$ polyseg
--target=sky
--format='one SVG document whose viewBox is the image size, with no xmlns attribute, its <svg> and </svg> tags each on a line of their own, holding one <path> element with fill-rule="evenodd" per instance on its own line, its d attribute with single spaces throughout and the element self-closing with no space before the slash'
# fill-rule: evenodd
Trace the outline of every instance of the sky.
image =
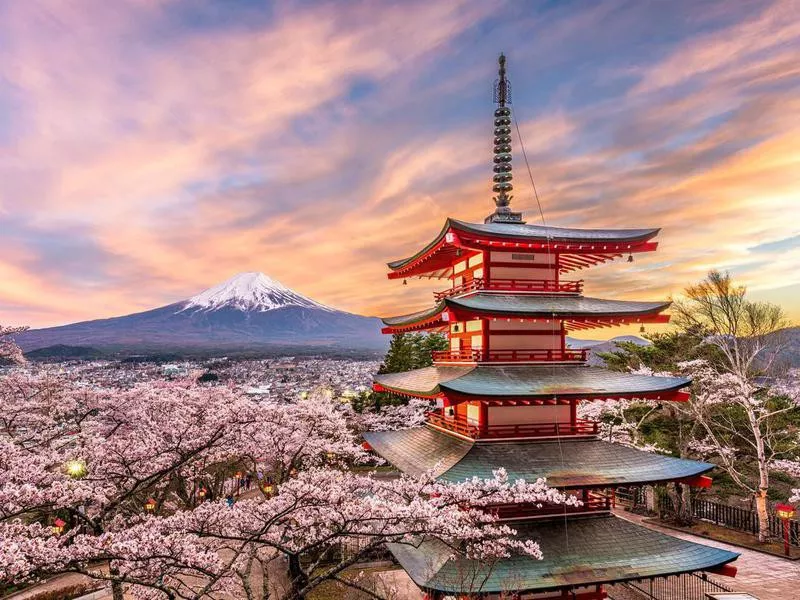
<svg viewBox="0 0 800 600">
<path fill-rule="evenodd" d="M 712 268 L 728 270 L 758 299 L 780 303 L 796 324 L 800 320 L 800 1 L 576 2 L 309 2 L 126 0 L 0 0 L 0 324 L 40 327 L 137 312 L 184 299 L 241 271 L 260 271 L 325 304 L 362 314 L 387 316 L 425 308 L 444 282 L 388 281 L 385 262 L 410 255 L 436 235 L 447 216 L 479 222 L 491 211 L 492 86 L 499 52 L 507 54 L 513 107 L 548 224 L 573 227 L 661 227 L 659 251 L 583 271 L 587 295 L 647 301 L 673 297 Z M 529 224 L 541 222 L 516 136 L 514 208 L 525 212 Z"/>
</svg>

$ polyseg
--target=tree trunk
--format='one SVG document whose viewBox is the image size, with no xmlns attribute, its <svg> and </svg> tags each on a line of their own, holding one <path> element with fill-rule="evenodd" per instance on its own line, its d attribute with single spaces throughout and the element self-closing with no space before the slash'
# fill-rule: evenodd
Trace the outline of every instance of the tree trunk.
<svg viewBox="0 0 800 600">
<path fill-rule="evenodd" d="M 758 540 L 763 543 L 767 542 L 770 536 L 769 517 L 767 503 L 767 488 L 760 488 L 755 494 L 755 500 L 758 519 Z"/>
<path fill-rule="evenodd" d="M 684 484 L 680 484 L 681 490 L 681 506 L 682 510 L 681 517 L 682 522 L 687 525 L 692 525 L 694 521 L 694 517 L 692 509 L 691 496 L 691 486 Z"/>
<path fill-rule="evenodd" d="M 672 503 L 674 510 L 674 517 L 677 524 L 682 525 L 691 525 L 693 518 L 691 508 L 689 487 L 680 483 L 674 482 L 667 485 L 667 491 Z"/>
<path fill-rule="evenodd" d="M 767 494 L 769 487 L 769 463 L 766 453 L 764 436 L 762 434 L 758 418 L 754 411 L 751 407 L 748 411 L 748 416 L 755 440 L 759 472 L 759 484 L 755 496 L 756 508 L 758 519 L 758 540 L 762 543 L 766 542 L 770 536 L 767 502 Z"/>
<path fill-rule="evenodd" d="M 111 581 L 111 587 L 113 600 L 124 600 L 124 591 L 123 584 L 118 581 Z"/>
<path fill-rule="evenodd" d="M 299 555 L 288 555 L 289 588 L 285 596 L 287 600 L 301 600 L 305 597 L 301 592 L 307 582 L 307 578 L 301 566 Z"/>
</svg>

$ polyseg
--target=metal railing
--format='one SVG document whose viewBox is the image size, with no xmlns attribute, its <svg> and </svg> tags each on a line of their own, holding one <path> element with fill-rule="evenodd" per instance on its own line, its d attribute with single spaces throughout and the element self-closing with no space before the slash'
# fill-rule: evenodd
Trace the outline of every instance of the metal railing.
<svg viewBox="0 0 800 600">
<path fill-rule="evenodd" d="M 696 518 L 731 529 L 750 533 L 754 535 L 758 535 L 758 515 L 756 511 L 747 508 L 732 506 L 699 498 L 691 498 L 692 515 Z M 770 510 L 768 521 L 771 536 L 778 539 L 783 538 L 783 521 Z M 790 545 L 800 548 L 800 521 L 789 520 L 789 537 Z M 674 514 L 675 510 L 671 498 L 665 494 L 658 497 L 658 509 L 660 513 Z"/>
<path fill-rule="evenodd" d="M 512 279 L 502 278 L 492 278 L 487 282 L 484 278 L 478 277 L 446 290 L 433 293 L 437 301 L 449 297 L 480 290 L 493 291 L 527 292 L 580 294 L 583 289 L 583 280 L 567 280 L 563 281 L 545 280 Z"/>
<path fill-rule="evenodd" d="M 639 581 L 635 581 L 608 586 L 607 591 L 610 599 L 623 598 L 631 598 L 635 597 L 650 600 L 707 600 L 707 594 L 715 592 L 732 592 L 732 589 L 712 579 L 706 574 L 688 573 L 684 574 Z M 633 591 L 634 595 L 625 592 Z"/>
<path fill-rule="evenodd" d="M 598 434 L 598 422 L 578 419 L 575 423 L 529 423 L 502 425 L 487 425 L 479 426 L 469 422 L 465 419 L 456 417 L 448 418 L 435 411 L 427 414 L 428 423 L 434 426 L 475 439 L 492 439 L 515 438 L 568 436 L 590 436 Z"/>
<path fill-rule="evenodd" d="M 493 350 L 485 353 L 480 349 L 466 348 L 468 349 L 433 351 L 432 356 L 434 362 L 481 362 L 485 361 L 492 362 L 585 362 L 587 358 L 587 352 L 584 348 L 575 350 L 569 349 L 515 349 Z"/>
</svg>

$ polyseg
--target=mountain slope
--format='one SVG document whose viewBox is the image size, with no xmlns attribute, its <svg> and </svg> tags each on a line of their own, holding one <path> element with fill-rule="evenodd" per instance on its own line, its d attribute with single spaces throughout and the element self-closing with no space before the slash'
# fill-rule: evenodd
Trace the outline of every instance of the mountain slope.
<svg viewBox="0 0 800 600">
<path fill-rule="evenodd" d="M 60 344 L 118 350 L 235 349 L 255 348 L 267 345 L 285 345 L 371 349 L 383 348 L 387 342 L 381 337 L 379 320 L 333 309 L 295 292 L 260 273 L 242 273 L 187 300 L 151 310 L 119 317 L 82 322 L 63 326 L 28 331 L 16 338 L 23 350 L 28 351 Z"/>
<path fill-rule="evenodd" d="M 588 364 L 592 366 L 605 366 L 605 361 L 597 355 L 600 353 L 611 352 L 619 349 L 617 345 L 618 342 L 632 342 L 638 345 L 651 345 L 650 341 L 635 335 L 622 335 L 606 340 L 584 340 L 575 338 L 567 337 L 567 347 L 571 348 L 588 350 Z"/>
</svg>

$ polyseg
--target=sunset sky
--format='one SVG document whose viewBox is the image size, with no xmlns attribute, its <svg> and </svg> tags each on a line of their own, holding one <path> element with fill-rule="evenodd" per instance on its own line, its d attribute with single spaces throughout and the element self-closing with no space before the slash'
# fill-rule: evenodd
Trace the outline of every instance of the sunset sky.
<svg viewBox="0 0 800 600">
<path fill-rule="evenodd" d="M 728 269 L 759 298 L 781 303 L 795 323 L 800 320 L 800 1 L 649 2 L 310 2 L 123 0 L 0 0 L 0 324 L 38 327 L 135 312 L 181 300 L 241 271 L 262 271 L 303 294 L 344 310 L 375 316 L 407 312 L 428 306 L 436 283 L 388 281 L 384 262 L 410 255 L 437 234 L 447 215 L 478 222 L 491 210 L 491 87 L 500 50 L 506 52 L 515 110 L 548 224 L 581 227 L 662 227 L 659 252 L 583 271 L 588 295 L 656 301 L 675 294 L 713 268 Z M 529 223 L 540 222 L 516 137 L 514 209 L 525 211 Z"/>
</svg>

